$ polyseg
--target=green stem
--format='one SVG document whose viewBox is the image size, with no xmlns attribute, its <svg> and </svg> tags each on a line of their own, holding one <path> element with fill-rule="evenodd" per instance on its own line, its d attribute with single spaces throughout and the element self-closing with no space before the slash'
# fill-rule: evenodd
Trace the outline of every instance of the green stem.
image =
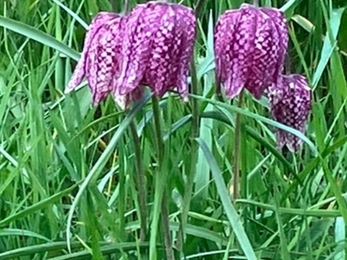
<svg viewBox="0 0 347 260">
<path fill-rule="evenodd" d="M 162 165 L 164 157 L 164 145 L 162 136 L 161 132 L 160 117 L 160 111 L 158 99 L 154 95 L 152 98 L 153 112 L 155 127 L 157 146 L 157 152 L 158 162 L 156 176 L 155 193 L 156 191 L 155 198 L 154 213 L 153 220 L 151 225 L 152 231 L 150 245 L 150 259 L 156 259 L 156 249 L 155 245 L 156 239 L 156 233 L 160 213 L 161 213 L 161 217 L 165 249 L 166 253 L 166 259 L 170 260 L 174 260 L 172 245 L 172 243 L 169 225 L 169 219 L 167 194 L 166 190 L 164 186 L 167 181 L 167 171 L 162 171 Z M 160 204 L 160 212 L 157 206 L 158 204 Z"/>
<path fill-rule="evenodd" d="M 200 118 L 199 115 L 198 102 L 195 98 L 191 100 L 192 112 L 192 117 L 191 140 L 192 142 L 190 155 L 191 153 L 190 167 L 188 171 L 187 181 L 185 187 L 184 195 L 183 200 L 183 204 L 181 218 L 181 223 L 180 228 L 178 233 L 178 237 L 177 246 L 181 254 L 181 258 L 184 257 L 183 250 L 183 244 L 185 240 L 185 229 L 188 221 L 188 217 L 195 176 L 199 145 L 195 140 L 199 135 Z M 198 94 L 199 87 L 198 86 L 198 81 L 195 62 L 195 54 L 194 52 L 191 62 L 191 84 L 192 88 L 191 90 L 191 94 Z M 196 17 L 199 17 L 201 11 L 204 3 L 207 1 L 205 0 L 198 0 L 195 9 L 195 13 Z"/>
<path fill-rule="evenodd" d="M 146 195 L 147 197 L 146 188 L 146 180 L 143 168 L 141 149 L 140 139 L 137 133 L 137 127 L 133 121 L 130 125 L 131 134 L 135 150 L 136 168 L 134 177 L 136 185 L 139 204 L 140 231 L 140 242 L 145 240 L 147 225 L 147 208 Z"/>
<path fill-rule="evenodd" d="M 181 257 L 184 257 L 183 252 L 183 244 L 185 240 L 185 231 L 188 220 L 188 216 L 194 183 L 198 153 L 199 146 L 197 142 L 193 141 L 199 136 L 199 130 L 200 120 L 198 108 L 198 100 L 194 98 L 191 100 L 192 114 L 191 137 L 190 166 L 188 170 L 188 174 L 184 192 L 183 203 L 181 218 L 181 223 L 178 238 L 177 246 L 181 254 Z M 195 63 L 195 56 L 194 54 L 191 63 L 191 73 L 192 83 L 191 94 L 198 94 L 198 82 Z"/>
<path fill-rule="evenodd" d="M 240 169 L 241 151 L 240 146 L 241 148 L 241 119 L 242 117 L 240 113 L 237 113 L 236 116 L 235 125 L 234 146 L 234 166 L 233 187 L 233 196 L 234 200 L 238 199 L 239 195 L 239 183 Z M 238 107 L 240 108 L 242 107 L 243 99 L 243 92 L 242 90 L 239 96 Z"/>
<path fill-rule="evenodd" d="M 169 220 L 169 216 L 168 201 L 167 192 L 164 190 L 161 206 L 162 230 L 163 229 L 164 242 L 166 254 L 166 259 L 170 260 L 174 260 L 174 256 L 172 246 L 172 240 L 170 231 Z"/>
<path fill-rule="evenodd" d="M 125 197 L 126 197 L 125 185 L 121 185 L 119 187 L 118 212 L 119 212 L 119 219 L 120 237 L 120 241 L 124 241 L 125 239 L 125 210 L 126 212 L 125 207 L 126 201 Z M 120 162 L 119 167 L 119 182 L 120 184 L 124 184 L 126 181 L 126 175 L 124 167 L 124 162 Z M 119 158 L 123 158 L 125 157 L 125 153 L 124 148 L 123 148 L 119 148 Z M 127 142 L 126 141 L 123 135 L 121 145 L 122 143 L 125 148 L 124 144 Z"/>
</svg>

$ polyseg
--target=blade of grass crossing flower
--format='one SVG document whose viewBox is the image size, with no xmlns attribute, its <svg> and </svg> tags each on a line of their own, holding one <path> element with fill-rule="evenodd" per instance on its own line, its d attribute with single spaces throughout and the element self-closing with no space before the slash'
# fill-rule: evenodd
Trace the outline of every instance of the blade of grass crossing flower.
<svg viewBox="0 0 347 260">
<path fill-rule="evenodd" d="M 318 151 L 315 145 L 303 134 L 299 131 L 285 125 L 259 115 L 237 107 L 222 102 L 209 99 L 199 96 L 191 94 L 190 93 L 190 97 L 207 102 L 211 103 L 217 106 L 217 107 L 221 107 L 232 111 L 238 113 L 242 114 L 246 116 L 273 126 L 286 131 L 298 137 L 308 144 L 314 156 L 318 156 Z"/>
<path fill-rule="evenodd" d="M 224 210 L 227 216 L 233 230 L 244 253 L 249 260 L 257 259 L 254 251 L 246 233 L 240 220 L 240 218 L 237 212 L 233 206 L 225 184 L 220 170 L 215 159 L 211 153 L 206 143 L 202 139 L 198 138 L 196 140 L 199 144 L 202 150 L 211 170 L 217 189 L 219 195 L 223 205 Z"/>
<path fill-rule="evenodd" d="M 104 165 L 106 165 L 107 161 L 112 154 L 117 144 L 124 133 L 125 132 L 136 115 L 138 113 L 151 97 L 151 95 L 145 95 L 135 106 L 130 112 L 127 116 L 122 122 L 110 141 L 108 145 L 93 167 L 90 171 L 80 187 L 70 208 L 68 215 L 67 223 L 66 232 L 67 245 L 70 252 L 71 252 L 71 245 L 70 241 L 71 237 L 71 228 L 73 215 L 79 201 L 84 191 L 86 190 L 89 183 L 92 179 L 97 177 L 101 172 Z"/>
<path fill-rule="evenodd" d="M 272 145 L 256 131 L 251 127 L 244 125 L 243 128 L 247 133 L 249 136 L 260 144 L 264 146 L 270 152 L 280 161 L 283 163 L 286 168 L 290 170 L 290 172 L 295 173 L 294 169 L 291 164 L 291 163 L 287 161 L 281 153 Z M 206 117 L 220 121 L 231 126 L 233 126 L 232 122 L 230 122 L 229 117 L 226 116 L 218 111 L 211 111 L 209 112 L 204 112 L 201 116 L 202 118 Z"/>
</svg>

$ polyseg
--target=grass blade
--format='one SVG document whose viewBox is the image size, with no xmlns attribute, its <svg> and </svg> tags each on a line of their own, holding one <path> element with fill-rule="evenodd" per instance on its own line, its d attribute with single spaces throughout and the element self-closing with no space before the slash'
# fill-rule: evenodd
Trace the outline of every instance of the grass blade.
<svg viewBox="0 0 347 260">
<path fill-rule="evenodd" d="M 208 163 L 214 178 L 218 192 L 227 216 L 233 230 L 244 253 L 249 260 L 257 259 L 254 251 L 246 233 L 243 227 L 243 225 L 237 212 L 231 202 L 231 199 L 229 195 L 220 170 L 213 156 L 208 148 L 207 144 L 201 139 L 197 138 L 196 140 L 199 144 L 201 148 Z"/>
</svg>

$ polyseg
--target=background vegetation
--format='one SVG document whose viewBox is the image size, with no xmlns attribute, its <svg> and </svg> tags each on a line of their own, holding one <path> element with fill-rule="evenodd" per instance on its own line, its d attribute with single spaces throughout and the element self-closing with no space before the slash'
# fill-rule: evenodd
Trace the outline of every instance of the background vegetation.
<svg viewBox="0 0 347 260">
<path fill-rule="evenodd" d="M 161 228 L 150 225 L 159 212 L 159 196 L 164 188 L 168 195 L 170 229 L 174 241 L 178 240 L 182 211 L 189 209 L 183 247 L 175 242 L 175 258 L 198 259 L 313 259 L 345 259 L 346 251 L 347 195 L 346 191 L 347 145 L 346 127 L 347 109 L 347 26 L 346 1 L 312 0 L 263 0 L 260 4 L 281 8 L 288 18 L 290 30 L 290 59 L 292 72 L 306 75 L 313 90 L 314 102 L 306 135 L 308 139 L 300 153 L 292 154 L 276 150 L 274 131 L 276 126 L 283 127 L 270 120 L 267 100 L 254 101 L 247 93 L 243 109 L 239 109 L 228 102 L 218 102 L 215 97 L 213 53 L 213 27 L 218 16 L 227 9 L 238 7 L 244 0 L 206 1 L 199 18 L 199 29 L 195 52 L 198 93 L 190 97 L 190 103 L 185 104 L 173 94 L 165 97 L 159 102 L 160 110 L 161 134 L 164 140 L 162 153 L 158 153 L 151 101 L 147 96 L 127 114 L 116 107 L 111 97 L 97 107 L 91 107 L 88 87 L 82 87 L 76 94 L 64 95 L 63 91 L 81 51 L 86 27 L 96 13 L 102 10 L 122 11 L 121 1 L 94 0 L 70 1 L 46 0 L 1 0 L 0 8 L 0 259 L 148 259 L 149 251 L 160 259 L 165 258 Z M 229 185 L 232 175 L 234 120 L 236 113 L 242 113 L 240 200 L 232 201 L 229 195 Z M 138 214 L 140 204 L 135 185 L 139 159 L 147 180 L 146 196 L 149 228 L 143 241 L 139 241 L 140 225 Z M 193 6 L 197 3 L 192 0 L 183 0 L 183 4 Z M 194 184 L 190 193 L 189 183 Z M 133 119 L 136 127 L 130 126 Z"/>
</svg>

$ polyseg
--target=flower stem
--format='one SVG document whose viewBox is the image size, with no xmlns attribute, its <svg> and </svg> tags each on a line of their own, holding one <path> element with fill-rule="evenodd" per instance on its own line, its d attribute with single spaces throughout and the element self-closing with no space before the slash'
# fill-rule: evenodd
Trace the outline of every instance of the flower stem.
<svg viewBox="0 0 347 260">
<path fill-rule="evenodd" d="M 233 199 L 236 200 L 239 196 L 239 183 L 240 169 L 241 151 L 240 146 L 241 148 L 241 119 L 242 117 L 240 113 L 237 113 L 236 116 L 235 125 L 234 146 L 234 166 L 233 187 Z M 243 92 L 242 90 L 239 96 L 238 107 L 240 108 L 242 107 L 243 99 Z"/>
<path fill-rule="evenodd" d="M 136 168 L 134 177 L 136 186 L 138 193 L 139 208 L 140 228 L 140 242 L 145 240 L 147 225 L 147 210 L 146 195 L 147 197 L 146 188 L 146 179 L 144 173 L 142 160 L 141 147 L 140 140 L 138 135 L 136 126 L 133 121 L 130 125 L 130 129 L 134 146 L 135 148 Z"/>
<path fill-rule="evenodd" d="M 195 98 L 191 100 L 192 110 L 192 114 L 191 137 L 191 149 L 190 156 L 191 154 L 190 166 L 188 170 L 188 174 L 184 192 L 183 203 L 180 228 L 178 233 L 178 237 L 177 246 L 181 254 L 181 258 L 185 257 L 184 256 L 183 251 L 183 244 L 185 240 L 185 230 L 188 220 L 188 216 L 193 188 L 196 170 L 196 166 L 198 157 L 198 151 L 199 147 L 197 142 L 195 142 L 195 138 L 199 137 L 199 133 L 200 119 L 199 115 L 198 102 Z M 195 62 L 195 52 L 192 56 L 191 65 L 191 94 L 198 94 L 199 87 L 198 86 L 198 81 Z M 206 0 L 198 0 L 198 1 L 195 7 L 195 14 L 198 18 L 202 8 L 202 7 Z"/>
<path fill-rule="evenodd" d="M 172 241 L 170 232 L 169 221 L 168 204 L 167 193 L 164 189 L 164 192 L 161 205 L 161 209 L 162 225 L 163 230 L 164 242 L 166 254 L 166 259 L 170 260 L 174 260 L 174 258 L 172 246 Z"/>
<path fill-rule="evenodd" d="M 188 220 L 188 216 L 194 183 L 198 153 L 199 148 L 198 143 L 194 141 L 199 135 L 199 125 L 200 123 L 198 107 L 198 101 L 195 99 L 191 99 L 192 113 L 191 138 L 190 162 L 189 167 L 187 171 L 187 179 L 185 185 L 182 210 L 181 217 L 181 223 L 179 231 L 177 246 L 181 253 L 181 257 L 183 257 L 183 244 L 185 240 L 185 231 Z M 191 73 L 192 83 L 191 94 L 198 94 L 198 80 L 196 74 L 196 69 L 194 60 L 194 56 L 191 63 Z"/>
<path fill-rule="evenodd" d="M 167 181 L 167 171 L 162 171 L 162 165 L 164 158 L 164 145 L 161 132 L 160 117 L 160 111 L 158 99 L 154 95 L 152 98 L 153 112 L 155 127 L 157 146 L 157 156 L 158 162 L 156 176 L 155 192 L 156 192 L 155 204 L 160 203 L 160 212 L 159 209 L 155 208 L 154 215 L 152 223 L 152 227 L 156 228 L 158 220 L 159 215 L 157 214 L 161 212 L 161 221 L 163 233 L 165 250 L 166 252 L 166 259 L 170 260 L 174 260 L 172 245 L 172 243 L 169 225 L 169 215 L 167 195 L 168 195 L 164 186 Z M 154 256 L 155 252 L 152 252 L 157 249 L 153 247 L 153 251 L 150 247 L 150 259 L 156 258 Z M 155 238 L 155 234 L 151 236 L 150 242 L 153 246 Z"/>
<path fill-rule="evenodd" d="M 257 7 L 259 7 L 259 0 L 253 0 L 253 5 Z"/>
</svg>

